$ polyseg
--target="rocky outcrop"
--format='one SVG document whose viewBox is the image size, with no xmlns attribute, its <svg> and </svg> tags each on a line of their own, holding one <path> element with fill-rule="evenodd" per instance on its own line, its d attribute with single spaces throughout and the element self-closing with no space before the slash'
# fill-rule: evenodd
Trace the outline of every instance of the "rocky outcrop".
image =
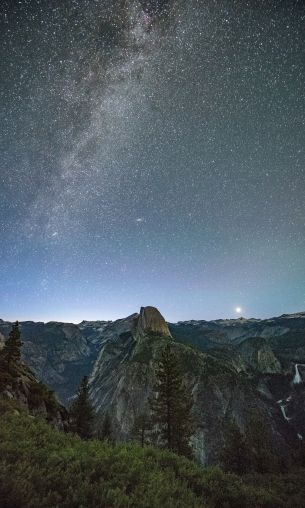
<svg viewBox="0 0 305 508">
<path fill-rule="evenodd" d="M 0 352 L 0 404 L 9 405 L 16 403 L 17 407 L 21 408 L 32 415 L 41 417 L 57 428 L 64 429 L 68 428 L 68 414 L 65 408 L 58 401 L 52 390 L 47 387 L 43 383 L 39 382 L 31 371 L 24 363 L 19 362 L 15 362 L 8 365 Z"/>
<path fill-rule="evenodd" d="M 281 372 L 281 365 L 280 363 L 274 354 L 271 348 L 267 343 L 265 339 L 256 337 L 244 340 L 237 348 L 240 354 L 251 367 L 261 373 L 269 374 Z"/>
<path fill-rule="evenodd" d="M 102 415 L 111 411 L 117 439 L 127 439 L 130 434 L 136 415 L 145 410 L 154 379 L 154 360 L 163 340 L 172 339 L 166 321 L 157 309 L 153 307 L 142 307 L 139 314 L 133 314 L 125 319 L 119 320 L 111 324 L 105 329 L 101 339 L 103 345 L 97 359 L 90 379 L 91 395 L 97 412 Z"/>
<path fill-rule="evenodd" d="M 172 337 L 167 324 L 164 318 L 161 314 L 157 308 L 149 306 L 145 307 L 141 307 L 139 316 L 136 320 L 135 324 L 135 328 L 134 332 L 135 336 L 144 336 L 147 332 L 151 332 L 162 335 L 166 337 Z"/>
</svg>

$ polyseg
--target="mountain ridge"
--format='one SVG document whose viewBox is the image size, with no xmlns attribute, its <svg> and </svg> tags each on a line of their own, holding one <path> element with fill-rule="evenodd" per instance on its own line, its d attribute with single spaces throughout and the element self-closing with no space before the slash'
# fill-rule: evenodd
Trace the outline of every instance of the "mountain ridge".
<svg viewBox="0 0 305 508">
<path fill-rule="evenodd" d="M 246 408 L 258 408 L 270 424 L 277 447 L 285 454 L 305 435 L 305 394 L 303 382 L 305 358 L 305 313 L 301 313 L 260 320 L 251 319 L 218 320 L 214 321 L 196 320 L 167 323 L 157 309 L 147 306 L 139 312 L 115 321 L 82 321 L 79 325 L 55 322 L 44 323 L 26 322 L 20 323 L 23 340 L 23 357 L 39 378 L 54 389 L 63 403 L 70 404 L 82 375 L 89 375 L 92 400 L 100 418 L 108 411 L 113 421 L 115 437 L 119 440 L 128 440 L 138 411 L 146 410 L 154 381 L 155 366 L 164 341 L 170 339 L 182 366 L 185 381 L 194 399 L 194 411 L 201 416 L 193 437 L 193 447 L 198 460 L 206 464 L 214 463 L 222 440 L 224 422 L 228 418 L 234 418 L 243 430 L 248 419 Z M 11 324 L 0 320 L 0 334 L 6 336 Z M 297 363 L 300 382 L 294 383 Z"/>
</svg>

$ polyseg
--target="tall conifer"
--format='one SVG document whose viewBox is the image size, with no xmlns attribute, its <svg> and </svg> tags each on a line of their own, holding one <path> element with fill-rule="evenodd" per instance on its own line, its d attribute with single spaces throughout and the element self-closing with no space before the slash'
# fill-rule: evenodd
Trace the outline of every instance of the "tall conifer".
<svg viewBox="0 0 305 508">
<path fill-rule="evenodd" d="M 92 437 L 93 429 L 94 413 L 93 408 L 89 399 L 89 393 L 88 378 L 86 375 L 82 380 L 80 386 L 78 390 L 77 397 L 72 406 L 70 412 L 71 424 L 72 430 L 76 433 L 81 437 L 85 439 Z"/>
<path fill-rule="evenodd" d="M 189 442 L 193 429 L 193 425 L 191 413 L 192 403 L 192 397 L 184 385 L 183 378 L 177 358 L 169 342 L 164 349 L 157 367 L 156 376 L 156 383 L 154 389 L 154 396 L 151 402 L 152 418 L 155 425 L 159 443 L 163 446 L 173 451 L 187 456 L 191 455 Z"/>
<path fill-rule="evenodd" d="M 151 419 L 147 412 L 143 412 L 136 416 L 133 427 L 132 432 L 132 438 L 136 441 L 143 447 L 150 442 L 150 436 L 152 428 Z"/>
<path fill-rule="evenodd" d="M 232 420 L 226 425 L 225 440 L 224 446 L 220 454 L 220 460 L 225 470 L 241 475 L 248 473 L 251 469 L 250 451 L 248 447 L 244 436 L 241 432 L 235 420 Z"/>
<path fill-rule="evenodd" d="M 111 420 L 110 416 L 108 412 L 107 411 L 103 419 L 103 421 L 101 427 L 100 434 L 99 434 L 101 439 L 103 440 L 112 441 L 113 439 L 113 433 Z"/>
<path fill-rule="evenodd" d="M 269 472 L 276 471 L 279 466 L 279 459 L 273 446 L 271 428 L 264 416 L 257 411 L 251 411 L 247 422 L 245 434 L 246 443 L 250 451 L 250 456 L 253 469 L 257 472 L 263 474 Z"/>
<path fill-rule="evenodd" d="M 21 359 L 21 348 L 22 344 L 20 336 L 19 324 L 17 320 L 16 323 L 12 325 L 12 328 L 9 334 L 9 336 L 5 343 L 3 350 L 3 356 L 10 367 L 13 364 L 19 363 Z"/>
</svg>

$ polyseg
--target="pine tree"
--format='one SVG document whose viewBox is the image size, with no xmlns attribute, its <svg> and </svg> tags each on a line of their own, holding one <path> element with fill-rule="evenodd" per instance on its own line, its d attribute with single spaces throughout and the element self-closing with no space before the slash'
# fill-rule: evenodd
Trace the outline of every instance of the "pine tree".
<svg viewBox="0 0 305 508">
<path fill-rule="evenodd" d="M 253 470 L 259 473 L 265 473 L 278 470 L 279 464 L 279 460 L 275 452 L 272 442 L 272 437 L 271 430 L 263 416 L 257 411 L 252 411 L 249 416 L 246 427 L 245 437 Z"/>
<path fill-rule="evenodd" d="M 9 367 L 13 364 L 17 364 L 20 363 L 21 357 L 21 348 L 22 344 L 20 336 L 19 324 L 17 320 L 16 323 L 12 325 L 12 329 L 7 340 L 6 341 L 3 350 L 3 355 Z"/>
<path fill-rule="evenodd" d="M 156 383 L 154 389 L 155 395 L 151 401 L 151 408 L 153 416 L 153 422 L 156 426 L 156 430 L 159 443 L 169 449 L 176 452 L 187 456 L 191 456 L 191 450 L 189 445 L 189 441 L 192 434 L 193 426 L 191 413 L 192 403 L 192 398 L 184 385 L 182 374 L 180 370 L 177 358 L 171 347 L 169 342 L 162 352 L 156 373 Z"/>
<path fill-rule="evenodd" d="M 225 436 L 225 443 L 219 458 L 225 470 L 241 475 L 247 473 L 251 467 L 250 460 L 250 451 L 246 443 L 245 437 L 241 432 L 235 420 L 231 420 L 227 425 Z"/>
<path fill-rule="evenodd" d="M 132 438 L 139 443 L 143 448 L 145 444 L 148 444 L 151 431 L 152 424 L 151 423 L 151 419 L 148 414 L 145 412 L 144 413 L 140 413 L 135 419 L 134 424 L 132 431 Z"/>
<path fill-rule="evenodd" d="M 81 438 L 87 439 L 91 437 L 93 432 L 94 413 L 93 408 L 90 402 L 89 397 L 89 393 L 88 378 L 86 375 L 82 380 L 78 390 L 77 397 L 72 406 L 70 412 L 71 426 L 71 430 L 78 434 Z"/>
<path fill-rule="evenodd" d="M 301 467 L 305 468 L 305 444 L 303 439 L 301 440 L 300 440 L 295 450 L 294 449 L 293 458 L 295 463 L 297 464 Z"/>
<path fill-rule="evenodd" d="M 100 433 L 100 438 L 103 440 L 113 441 L 113 434 L 111 420 L 108 412 L 106 412 L 106 413 L 103 420 Z"/>
</svg>

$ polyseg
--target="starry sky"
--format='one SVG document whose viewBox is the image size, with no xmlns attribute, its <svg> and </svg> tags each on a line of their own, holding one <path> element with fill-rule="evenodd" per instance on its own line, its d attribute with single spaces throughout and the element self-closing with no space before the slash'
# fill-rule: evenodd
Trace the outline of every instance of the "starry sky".
<svg viewBox="0 0 305 508">
<path fill-rule="evenodd" d="M 1 76 L 0 126 L 0 315 L 3 319 L 80 321 L 84 319 L 114 319 L 131 314 L 144 305 L 156 305 L 169 321 L 234 317 L 238 306 L 244 316 L 264 317 L 305 310 L 305 3 L 301 0 L 141 0 L 1 0 L 0 61 Z"/>
</svg>

